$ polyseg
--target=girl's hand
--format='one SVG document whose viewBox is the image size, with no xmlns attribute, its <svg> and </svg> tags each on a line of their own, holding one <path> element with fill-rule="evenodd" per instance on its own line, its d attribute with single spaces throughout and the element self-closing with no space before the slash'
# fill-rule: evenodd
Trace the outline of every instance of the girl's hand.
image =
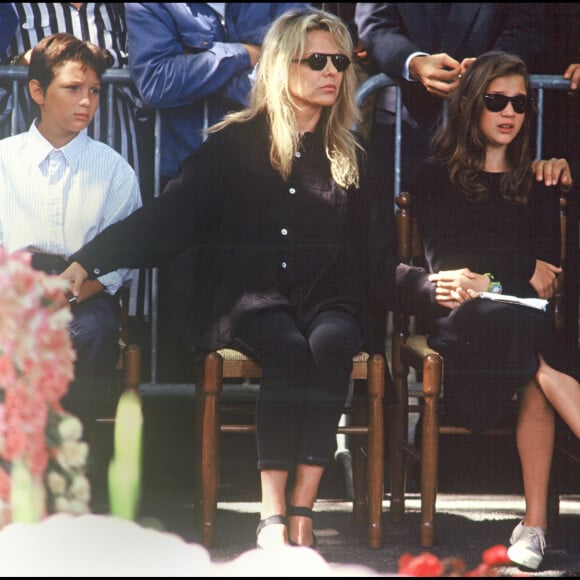
<svg viewBox="0 0 580 580">
<path fill-rule="evenodd" d="M 437 288 L 435 294 L 437 303 L 444 307 L 448 308 L 452 310 L 469 300 L 478 296 L 478 293 L 472 290 L 469 290 L 459 287 L 455 290 L 439 292 Z"/>
<path fill-rule="evenodd" d="M 557 274 L 562 273 L 562 268 L 540 260 L 536 260 L 536 265 L 534 273 L 530 281 L 530 283 L 537 293 L 540 298 L 547 299 L 551 298 L 555 293 L 558 288 L 558 281 Z"/>
<path fill-rule="evenodd" d="M 486 276 L 472 272 L 469 268 L 461 268 L 461 269 L 446 271 L 440 271 L 429 276 L 429 280 L 436 284 L 435 293 L 436 301 L 441 305 L 447 308 L 452 309 L 457 308 L 460 304 L 477 296 L 478 292 L 487 289 L 489 285 L 489 280 Z"/>
</svg>

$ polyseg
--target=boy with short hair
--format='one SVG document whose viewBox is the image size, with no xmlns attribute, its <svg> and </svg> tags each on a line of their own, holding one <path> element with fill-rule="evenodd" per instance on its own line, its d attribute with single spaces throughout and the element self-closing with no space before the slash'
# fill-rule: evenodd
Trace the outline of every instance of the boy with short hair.
<svg viewBox="0 0 580 580">
<path fill-rule="evenodd" d="M 141 206 L 141 196 L 137 177 L 131 166 L 110 146 L 87 137 L 86 128 L 92 121 L 98 106 L 102 75 L 110 64 L 110 56 L 94 44 L 81 41 L 71 34 L 59 33 L 44 38 L 33 48 L 28 73 L 29 93 L 40 109 L 40 114 L 28 131 L 0 140 L 0 246 L 10 253 L 20 250 L 31 251 L 33 267 L 58 275 L 66 266 L 66 258 L 107 226 L 124 218 Z M 116 292 L 132 278 L 130 270 L 117 270 L 94 281 L 79 304 L 71 303 L 73 318 L 70 326 L 71 338 L 77 357 L 73 398 L 86 399 L 90 393 L 77 392 L 82 383 L 84 389 L 100 378 L 111 378 L 118 355 L 119 323 L 119 302 Z"/>
</svg>

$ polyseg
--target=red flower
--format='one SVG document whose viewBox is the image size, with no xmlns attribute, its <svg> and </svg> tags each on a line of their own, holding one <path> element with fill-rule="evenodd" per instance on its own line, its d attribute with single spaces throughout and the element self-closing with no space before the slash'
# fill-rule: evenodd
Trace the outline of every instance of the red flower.
<svg viewBox="0 0 580 580">
<path fill-rule="evenodd" d="M 507 553 L 507 548 L 503 545 L 496 545 L 489 548 L 483 552 L 482 557 L 482 561 L 487 564 L 491 566 L 509 564 L 510 560 Z"/>
<path fill-rule="evenodd" d="M 435 556 L 428 552 L 424 552 L 418 556 L 413 557 L 409 554 L 403 554 L 399 560 L 399 574 L 424 577 L 441 576 L 444 571 L 444 564 Z"/>
</svg>

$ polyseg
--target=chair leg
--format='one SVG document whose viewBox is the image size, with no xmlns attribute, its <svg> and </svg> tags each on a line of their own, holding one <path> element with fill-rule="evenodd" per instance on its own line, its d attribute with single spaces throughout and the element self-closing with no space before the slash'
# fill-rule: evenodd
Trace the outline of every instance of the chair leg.
<svg viewBox="0 0 580 580">
<path fill-rule="evenodd" d="M 196 381 L 195 395 L 194 424 L 194 455 L 195 459 L 194 464 L 194 496 L 195 516 L 197 523 L 201 526 L 202 519 L 201 517 L 203 501 L 202 500 L 202 482 L 201 467 L 203 428 L 204 400 L 204 362 L 203 357 L 194 358 L 194 365 Z"/>
<path fill-rule="evenodd" d="M 362 447 L 363 443 L 363 437 L 355 433 L 351 438 L 351 446 L 353 466 L 353 518 L 356 525 L 361 525 L 368 522 L 368 497 L 367 493 L 368 489 L 366 479 L 368 459 Z M 366 420 L 367 412 L 361 392 L 361 388 L 367 389 L 365 381 L 355 380 L 352 403 L 351 402 L 353 425 L 360 425 L 365 424 Z"/>
<path fill-rule="evenodd" d="M 139 345 L 131 344 L 124 348 L 123 353 L 123 385 L 125 389 L 138 389 L 141 381 L 141 351 Z"/>
<path fill-rule="evenodd" d="M 371 356 L 368 362 L 368 371 L 367 375 L 369 396 L 368 401 L 368 425 L 369 429 L 368 442 L 369 447 L 367 464 L 368 468 L 368 548 L 380 548 L 382 541 L 382 506 L 384 491 L 384 425 L 383 408 L 385 369 L 385 358 L 376 354 Z"/>
<path fill-rule="evenodd" d="M 219 400 L 221 393 L 223 374 L 223 359 L 218 353 L 211 353 L 206 356 L 205 363 L 203 389 L 204 389 L 203 404 L 201 455 L 200 459 L 201 469 L 201 497 L 202 521 L 201 525 L 202 545 L 208 548 L 213 547 L 215 538 L 215 521 L 216 517 L 220 466 L 219 437 L 220 433 L 220 417 Z"/>
<path fill-rule="evenodd" d="M 402 523 L 405 511 L 405 498 L 407 457 L 403 447 L 407 443 L 408 435 L 408 382 L 409 365 L 402 363 L 400 352 L 400 347 L 395 345 L 396 340 L 401 342 L 401 338 L 393 334 L 393 394 L 390 406 L 389 417 L 390 436 L 389 445 L 391 497 L 390 508 L 391 520 L 395 523 Z"/>
<path fill-rule="evenodd" d="M 439 425 L 438 406 L 441 388 L 443 362 L 441 356 L 431 354 L 425 357 L 423 364 L 423 392 L 424 396 L 422 444 L 421 485 L 421 511 L 420 546 L 426 548 L 433 546 L 435 537 L 435 509 L 438 475 Z"/>
</svg>

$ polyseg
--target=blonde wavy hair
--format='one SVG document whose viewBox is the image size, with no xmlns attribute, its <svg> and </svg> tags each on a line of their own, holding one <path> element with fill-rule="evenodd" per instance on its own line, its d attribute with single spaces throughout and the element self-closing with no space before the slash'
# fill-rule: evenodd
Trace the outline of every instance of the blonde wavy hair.
<svg viewBox="0 0 580 580">
<path fill-rule="evenodd" d="M 307 33 L 316 30 L 328 31 L 338 51 L 351 57 L 353 48 L 350 34 L 344 23 L 335 15 L 313 8 L 302 10 L 292 10 L 282 15 L 273 22 L 266 35 L 261 50 L 256 81 L 251 93 L 249 106 L 243 110 L 226 115 L 223 120 L 209 128 L 207 132 L 216 132 L 233 123 L 247 122 L 265 111 L 269 120 L 271 135 L 270 162 L 286 181 L 290 175 L 295 155 L 299 147 L 300 137 L 294 112 L 298 107 L 289 90 L 290 68 L 293 60 L 303 58 Z M 357 150 L 362 150 L 352 129 L 362 118 L 355 99 L 357 83 L 355 72 L 351 65 L 343 74 L 343 80 L 336 100 L 332 106 L 324 108 L 321 119 L 324 124 L 324 141 L 326 154 L 329 160 L 333 179 L 343 187 L 359 187 L 359 172 L 357 160 Z"/>
</svg>

